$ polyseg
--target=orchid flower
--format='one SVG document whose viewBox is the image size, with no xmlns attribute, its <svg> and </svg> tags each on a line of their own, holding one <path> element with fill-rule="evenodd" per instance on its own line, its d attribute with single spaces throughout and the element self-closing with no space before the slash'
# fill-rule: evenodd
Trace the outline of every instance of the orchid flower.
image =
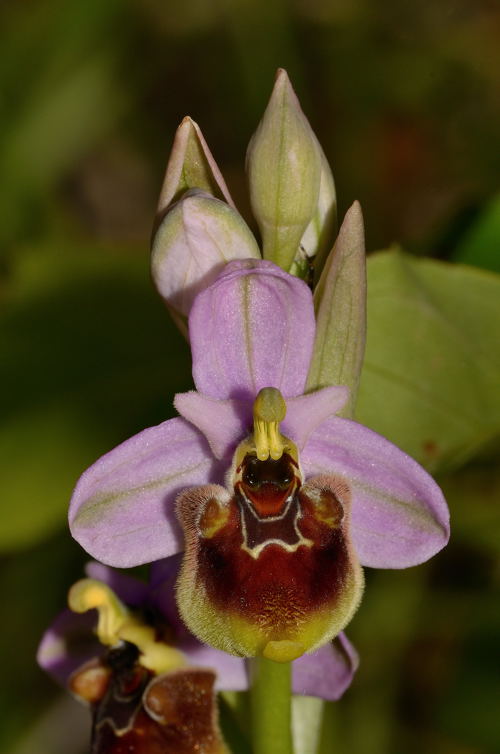
<svg viewBox="0 0 500 754">
<path fill-rule="evenodd" d="M 73 494 L 69 515 L 72 534 L 90 554 L 108 564 L 127 567 L 163 558 L 183 550 L 184 541 L 176 516 L 176 500 L 187 547 L 177 591 L 182 618 L 201 641 L 240 656 L 262 655 L 283 662 L 315 650 L 339 634 L 356 611 L 362 592 L 362 567 L 402 568 L 421 563 L 443 548 L 448 538 L 448 510 L 441 491 L 425 470 L 386 439 L 354 421 L 336 416 L 348 398 L 348 389 L 335 385 L 304 395 L 315 335 L 313 300 L 308 286 L 271 263 L 254 259 L 229 263 L 215 282 L 196 297 L 188 320 L 196 391 L 176 396 L 175 405 L 181 416 L 141 432 L 98 460 L 81 478 Z"/>
<path fill-rule="evenodd" d="M 124 605 L 133 610 L 138 610 L 155 622 L 164 626 L 171 646 L 180 653 L 186 665 L 216 673 L 214 691 L 240 691 L 249 688 L 248 668 L 244 660 L 207 646 L 196 639 L 187 629 L 181 618 L 175 601 L 174 590 L 180 563 L 180 556 L 174 556 L 152 564 L 149 584 L 97 562 L 89 562 L 85 568 L 86 578 L 106 584 Z M 105 648 L 96 634 L 98 619 L 96 611 L 76 613 L 67 608 L 57 616 L 42 638 L 37 655 L 38 664 L 60 685 L 75 692 L 72 681 L 83 667 L 93 666 L 104 654 Z M 322 648 L 312 655 L 300 659 L 293 667 L 293 688 L 295 693 L 332 700 L 338 699 L 349 685 L 358 665 L 357 652 L 342 633 L 333 643 Z"/>
<path fill-rule="evenodd" d="M 239 659 L 205 646 L 198 641 L 188 632 L 180 618 L 175 601 L 173 589 L 179 565 L 179 557 L 173 557 L 156 564 L 149 584 L 97 562 L 89 562 L 85 569 L 86 578 L 106 584 L 121 602 L 130 608 L 155 616 L 167 626 L 172 645 L 177 648 L 191 665 L 217 669 L 216 690 L 244 690 L 248 685 L 244 663 Z M 60 684 L 67 687 L 70 676 L 82 665 L 103 653 L 103 646 L 96 636 L 97 616 L 96 611 L 79 613 L 66 609 L 58 616 L 42 638 L 37 655 L 38 664 Z"/>
<path fill-rule="evenodd" d="M 37 657 L 39 664 L 71 691 L 76 698 L 88 704 L 92 712 L 91 754 L 118 754 L 126 750 L 146 754 L 190 754 L 202 750 L 210 754 L 224 754 L 228 752 L 219 730 L 215 691 L 217 682 L 234 689 L 244 688 L 246 681 L 244 667 L 236 658 L 202 646 L 182 627 L 172 604 L 171 578 L 177 566 L 174 558 L 168 562 L 165 583 L 154 587 L 119 573 L 98 563 L 87 564 L 87 577 L 73 585 L 68 595 L 69 609 L 60 615 L 42 638 Z M 217 677 L 213 668 L 216 664 L 219 670 Z"/>
</svg>

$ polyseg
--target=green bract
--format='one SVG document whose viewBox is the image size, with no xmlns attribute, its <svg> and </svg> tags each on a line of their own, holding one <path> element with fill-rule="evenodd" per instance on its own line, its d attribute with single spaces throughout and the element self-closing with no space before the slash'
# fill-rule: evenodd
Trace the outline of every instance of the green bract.
<svg viewBox="0 0 500 754">
<path fill-rule="evenodd" d="M 341 416 L 352 417 L 364 355 L 366 324 L 366 268 L 363 220 L 360 204 L 356 201 L 347 213 L 332 251 L 329 256 L 314 294 L 317 328 L 313 356 L 308 377 L 307 389 L 312 390 L 334 384 L 348 386 L 350 390 L 349 401 L 341 412 Z"/>
</svg>

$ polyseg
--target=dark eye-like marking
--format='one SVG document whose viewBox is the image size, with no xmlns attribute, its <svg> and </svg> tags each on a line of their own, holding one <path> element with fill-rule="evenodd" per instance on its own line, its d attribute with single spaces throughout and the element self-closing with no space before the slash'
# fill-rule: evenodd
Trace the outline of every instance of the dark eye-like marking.
<svg viewBox="0 0 500 754">
<path fill-rule="evenodd" d="M 247 485 L 251 487 L 255 487 L 258 483 L 258 479 L 255 473 L 255 469 L 254 469 L 253 465 L 248 464 L 245 469 L 243 475 L 243 482 Z"/>
<path fill-rule="evenodd" d="M 281 489 L 285 489 L 292 483 L 294 476 L 294 470 L 287 454 L 284 454 L 279 460 L 268 459 L 264 461 L 259 460 L 256 456 L 248 455 L 243 462 L 243 468 L 242 480 L 244 485 L 254 489 L 258 489 L 263 485 L 272 485 Z"/>
</svg>

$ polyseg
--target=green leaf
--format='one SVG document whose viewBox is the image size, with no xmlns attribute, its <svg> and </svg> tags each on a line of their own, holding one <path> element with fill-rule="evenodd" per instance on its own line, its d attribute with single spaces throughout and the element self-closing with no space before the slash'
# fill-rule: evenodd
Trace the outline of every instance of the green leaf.
<svg viewBox="0 0 500 754">
<path fill-rule="evenodd" d="M 500 272 L 500 255 L 499 251 L 500 237 L 500 193 L 491 201 L 481 213 L 478 219 L 462 240 L 456 250 L 454 256 L 456 261 Z"/>
<path fill-rule="evenodd" d="M 500 432 L 500 341 L 498 337 L 498 323 L 500 319 L 500 277 L 470 267 L 446 264 L 428 259 L 415 259 L 397 250 L 375 254 L 368 261 L 368 339 L 356 414 L 357 419 L 389 438 L 433 472 L 460 466 L 483 450 Z"/>
<path fill-rule="evenodd" d="M 102 3 L 92 0 L 79 7 L 57 0 L 52 0 L 43 7 L 33 7 L 30 12 L 22 3 L 1 16 L 6 39 L 2 51 L 4 64 L 0 70 L 0 84 L 4 97 L 0 143 L 0 169 L 4 185 L 9 187 L 0 195 L 0 210 L 2 217 L 0 236 L 6 252 L 10 254 L 12 240 L 18 237 L 28 237 L 34 226 L 44 219 L 43 212 L 50 200 L 50 194 L 67 173 L 75 170 L 76 163 L 93 148 L 110 130 L 129 105 L 130 93 L 117 85 L 120 46 L 115 42 L 120 38 L 116 27 L 123 17 L 121 5 L 117 0 Z M 110 34 L 116 44 L 110 45 Z"/>
</svg>

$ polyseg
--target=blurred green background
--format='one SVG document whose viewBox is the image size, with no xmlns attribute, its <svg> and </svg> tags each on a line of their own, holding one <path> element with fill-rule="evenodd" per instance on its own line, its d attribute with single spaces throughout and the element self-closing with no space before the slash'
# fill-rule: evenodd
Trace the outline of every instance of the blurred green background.
<svg viewBox="0 0 500 754">
<path fill-rule="evenodd" d="M 148 245 L 156 201 L 175 128 L 186 113 L 199 122 L 236 201 L 250 223 L 244 173 L 245 148 L 265 106 L 278 65 L 287 68 L 304 109 L 334 169 L 341 216 L 355 198 L 362 202 L 370 252 L 397 243 L 413 254 L 500 271 L 500 149 L 500 8 L 491 0 L 384 1 L 354 0 L 190 0 L 180 4 L 151 0 L 22 0 L 1 4 L 0 194 L 1 494 L 2 663 L 0 749 L 9 754 L 81 754 L 85 748 L 86 718 L 33 663 L 41 632 L 64 604 L 67 587 L 80 576 L 86 556 L 66 532 L 66 504 L 79 473 L 102 453 L 130 435 L 173 414 L 172 394 L 190 387 L 189 352 L 149 282 Z M 452 544 L 429 564 L 409 571 L 368 573 L 366 597 L 349 631 L 361 654 L 361 667 L 351 690 L 328 714 L 323 754 L 339 750 L 353 754 L 493 754 L 500 751 L 498 648 L 500 629 L 500 477 L 498 467 L 500 348 L 498 332 L 498 281 L 489 272 L 466 272 L 437 287 L 437 308 L 463 343 L 452 373 L 442 364 L 438 377 L 418 368 L 419 384 L 436 410 L 430 414 L 432 438 L 414 448 L 420 425 L 410 432 L 404 413 L 415 417 L 419 402 L 404 394 L 391 416 L 377 359 L 394 359 L 401 374 L 414 373 L 403 330 L 392 342 L 383 339 L 395 318 L 373 293 L 373 325 L 359 405 L 360 418 L 409 450 L 439 478 L 448 494 L 453 520 Z M 435 267 L 419 271 L 410 264 L 403 277 L 417 301 L 430 300 Z M 369 268 L 374 292 L 385 279 L 384 257 Z M 456 416 L 466 417 L 454 447 Z M 447 334 L 433 344 L 439 355 Z"/>
</svg>

